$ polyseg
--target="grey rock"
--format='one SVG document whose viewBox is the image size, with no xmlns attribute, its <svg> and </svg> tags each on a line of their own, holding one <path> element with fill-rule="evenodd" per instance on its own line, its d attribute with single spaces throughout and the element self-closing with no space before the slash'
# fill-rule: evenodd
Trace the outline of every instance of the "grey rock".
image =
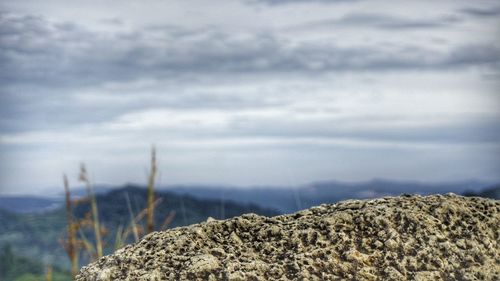
<svg viewBox="0 0 500 281">
<path fill-rule="evenodd" d="M 360 201 L 352 200 L 336 204 L 319 206 L 293 214 L 268 218 L 250 214 L 223 221 L 210 220 L 204 223 L 150 234 L 137 243 L 123 248 L 81 269 L 76 281 L 111 280 L 435 280 L 500 280 L 500 201 L 447 194 L 426 197 L 416 196 L 389 197 L 380 199 Z"/>
</svg>

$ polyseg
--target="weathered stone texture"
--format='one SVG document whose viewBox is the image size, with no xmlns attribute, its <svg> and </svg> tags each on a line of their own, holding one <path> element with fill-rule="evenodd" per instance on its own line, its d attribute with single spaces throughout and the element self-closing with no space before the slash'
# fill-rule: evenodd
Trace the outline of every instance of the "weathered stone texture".
<svg viewBox="0 0 500 281">
<path fill-rule="evenodd" d="M 352 200 L 330 205 L 323 205 L 292 214 L 268 218 L 250 214 L 223 221 L 214 221 L 150 234 L 136 244 L 130 245 L 83 268 L 77 277 L 76 281 L 135 280 L 500 280 L 500 252 L 499 247 L 500 225 L 500 201 L 477 198 L 466 198 L 450 194 L 443 196 L 404 196 L 362 201 Z"/>
</svg>

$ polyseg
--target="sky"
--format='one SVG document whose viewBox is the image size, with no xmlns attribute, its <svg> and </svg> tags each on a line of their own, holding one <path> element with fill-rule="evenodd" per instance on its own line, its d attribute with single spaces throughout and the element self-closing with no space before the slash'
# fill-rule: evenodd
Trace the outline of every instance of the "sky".
<svg viewBox="0 0 500 281">
<path fill-rule="evenodd" d="M 85 162 L 93 182 L 119 185 L 127 182 L 146 183 L 150 146 L 157 147 L 161 184 L 220 184 L 241 186 L 264 185 L 295 185 L 322 180 L 363 181 L 375 178 L 428 181 L 455 181 L 473 179 L 500 182 L 500 2 L 493 1 L 272 0 L 204 0 L 110 1 L 22 0 L 0 2 L 0 194 L 41 193 L 62 188 L 62 173 L 68 173 L 71 185 L 76 185 L 79 164 Z"/>
</svg>

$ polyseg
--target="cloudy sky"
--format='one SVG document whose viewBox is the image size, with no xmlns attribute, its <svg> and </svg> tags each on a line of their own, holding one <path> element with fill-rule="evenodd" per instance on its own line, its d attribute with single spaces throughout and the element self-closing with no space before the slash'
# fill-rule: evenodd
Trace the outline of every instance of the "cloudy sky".
<svg viewBox="0 0 500 281">
<path fill-rule="evenodd" d="M 151 144 L 157 145 L 162 184 L 199 183 L 241 185 L 289 185 L 329 179 L 360 181 L 378 178 L 431 181 L 477 179 L 500 182 L 500 2 L 490 1 L 264 0 L 52 1 L 1 1 L 0 13 L 0 193 L 34 193 L 61 187 L 61 174 L 67 172 L 75 185 L 79 162 L 86 162 L 95 183 L 145 182 Z"/>
</svg>

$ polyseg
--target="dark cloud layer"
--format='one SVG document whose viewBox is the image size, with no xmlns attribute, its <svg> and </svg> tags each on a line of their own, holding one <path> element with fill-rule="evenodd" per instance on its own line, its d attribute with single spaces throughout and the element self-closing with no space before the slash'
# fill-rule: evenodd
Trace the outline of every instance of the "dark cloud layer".
<svg viewBox="0 0 500 281">
<path fill-rule="evenodd" d="M 396 30 L 409 29 L 424 29 L 445 27 L 460 20 L 456 17 L 450 16 L 432 19 L 433 18 L 416 19 L 396 17 L 394 16 L 379 14 L 370 14 L 367 13 L 363 14 L 350 14 L 345 16 L 338 20 L 321 22 L 317 22 L 317 26 L 323 24 L 328 25 L 330 24 L 343 26 L 360 26 L 366 28 L 377 28 L 390 30 L 392 29 Z"/>
<path fill-rule="evenodd" d="M 300 3 L 304 4 L 317 3 L 326 4 L 347 3 L 352 3 L 361 1 L 363 0 L 247 0 L 247 2 L 252 3 L 261 3 L 269 5 L 280 5 L 295 4 Z"/>
<path fill-rule="evenodd" d="M 248 136 L 307 138 L 344 139 L 354 139 L 368 141 L 390 142 L 437 143 L 449 144 L 458 143 L 500 143 L 500 127 L 498 126 L 496 117 L 482 117 L 455 124 L 441 124 L 414 126 L 409 125 L 396 127 L 387 127 L 381 126 L 372 128 L 360 126 L 359 122 L 355 122 L 349 127 L 349 120 L 326 120 L 323 122 L 304 122 L 272 120 L 264 121 L 256 124 L 246 125 L 245 129 L 238 133 Z M 368 120 L 376 118 L 372 116 L 365 116 L 363 120 Z M 331 126 L 332 123 L 344 124 L 340 126 Z M 394 119 L 398 119 L 403 118 L 403 116 L 395 116 Z"/>
<path fill-rule="evenodd" d="M 470 8 L 467 8 L 461 9 L 461 13 L 462 12 L 469 15 L 477 17 L 482 17 L 487 18 L 496 17 L 500 16 L 500 7 L 486 8 L 468 7 Z"/>
<path fill-rule="evenodd" d="M 330 72 L 369 71 L 431 71 L 469 67 L 484 67 L 498 71 L 500 60 L 500 46 L 489 43 L 465 44 L 453 47 L 446 51 L 438 51 L 410 42 L 393 46 L 365 45 L 342 46 L 330 41 L 293 44 L 276 34 L 262 33 L 233 34 L 211 28 L 195 29 L 171 25 L 156 25 L 140 30 L 112 33 L 90 31 L 76 24 L 50 22 L 41 17 L 29 16 L 16 16 L 6 13 L 0 13 L 0 62 L 1 100 L 0 127 L 5 131 L 20 131 L 51 126 L 93 122 L 107 120 L 124 112 L 158 106 L 158 101 L 153 102 L 147 97 L 131 104 L 117 105 L 113 107 L 75 104 L 68 92 L 78 88 L 94 87 L 111 82 L 125 82 L 144 78 L 176 82 L 180 79 L 188 80 L 198 76 L 257 75 L 275 76 L 288 73 L 321 74 Z M 447 18 L 436 20 L 411 20 L 376 14 L 349 14 L 337 20 L 332 24 L 370 26 L 387 29 L 434 28 L 450 24 L 454 19 Z M 174 96 L 162 100 L 161 106 L 168 108 L 187 108 L 202 105 L 207 108 L 223 108 L 253 106 L 262 106 L 257 97 L 241 97 L 236 95 L 231 98 L 202 93 L 198 95 Z M 37 108 L 50 108 L 52 117 Z M 316 25 L 329 23 L 320 21 Z M 91 115 L 85 113 L 91 111 Z"/>
<path fill-rule="evenodd" d="M 336 42 L 308 43 L 293 46 L 279 36 L 269 33 L 232 34 L 214 30 L 184 31 L 180 28 L 174 29 L 170 27 L 115 34 L 91 32 L 72 24 L 54 24 L 37 17 L 14 17 L 3 14 L 1 20 L 0 34 L 1 46 L 0 62 L 3 66 L 0 76 L 3 85 L 18 84 L 34 84 L 38 85 L 55 84 L 62 86 L 92 85 L 107 81 L 121 81 L 146 77 L 160 78 L 192 73 L 272 73 L 289 72 L 372 71 L 427 69 L 431 70 L 452 67 L 485 66 L 496 67 L 500 59 L 500 48 L 495 45 L 465 45 L 454 47 L 443 53 L 437 52 L 425 47 L 408 43 L 397 45 L 392 48 L 385 48 L 375 45 L 355 45 L 348 47 L 340 47 Z M 438 26 L 437 22 L 401 21 L 378 16 L 358 16 L 345 17 L 339 22 L 353 24 L 374 24 L 386 28 L 412 28 Z M 156 39 L 148 39 L 152 33 Z"/>
</svg>

